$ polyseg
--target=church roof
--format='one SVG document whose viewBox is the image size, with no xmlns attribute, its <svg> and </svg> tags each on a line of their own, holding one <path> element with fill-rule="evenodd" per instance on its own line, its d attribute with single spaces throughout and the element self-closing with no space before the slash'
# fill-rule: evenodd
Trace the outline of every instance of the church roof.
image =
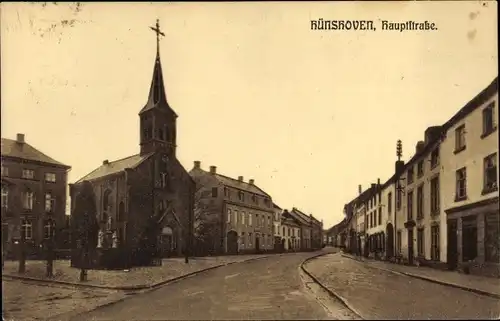
<svg viewBox="0 0 500 321">
<path fill-rule="evenodd" d="M 29 144 L 25 142 L 19 142 L 15 140 L 5 138 L 1 138 L 1 155 L 4 156 L 17 158 L 30 161 L 34 161 L 62 167 L 71 168 L 69 166 L 57 161 L 43 153 Z"/>
<path fill-rule="evenodd" d="M 169 112 L 173 113 L 176 118 L 178 116 L 170 106 L 167 99 L 164 82 L 162 69 L 159 51 L 157 51 L 150 88 L 147 104 L 141 109 L 140 114 L 145 112 L 157 108 Z"/>
<path fill-rule="evenodd" d="M 76 184 L 82 182 L 86 180 L 93 180 L 124 171 L 127 167 L 132 169 L 136 167 L 153 154 L 152 152 L 148 154 L 142 155 L 138 154 L 130 156 L 126 158 L 103 164 L 76 182 Z"/>
</svg>

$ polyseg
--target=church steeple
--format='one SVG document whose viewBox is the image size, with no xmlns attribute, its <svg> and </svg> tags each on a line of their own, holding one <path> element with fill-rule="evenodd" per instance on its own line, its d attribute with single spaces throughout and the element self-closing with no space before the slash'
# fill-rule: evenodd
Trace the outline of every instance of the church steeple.
<svg viewBox="0 0 500 321">
<path fill-rule="evenodd" d="M 149 27 L 156 33 L 157 41 L 157 47 L 152 79 L 149 92 L 147 103 L 141 110 L 139 114 L 140 120 L 140 130 L 141 128 L 140 138 L 141 154 L 159 151 L 166 152 L 171 155 L 175 156 L 176 136 L 176 121 L 177 115 L 168 103 L 165 91 L 160 55 L 159 42 L 160 36 L 166 36 L 160 31 L 159 22 L 157 19 L 156 27 Z"/>
</svg>

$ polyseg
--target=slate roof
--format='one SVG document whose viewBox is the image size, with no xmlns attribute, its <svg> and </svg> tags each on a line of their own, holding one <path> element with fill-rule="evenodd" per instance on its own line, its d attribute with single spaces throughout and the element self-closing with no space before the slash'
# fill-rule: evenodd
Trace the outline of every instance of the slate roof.
<svg viewBox="0 0 500 321">
<path fill-rule="evenodd" d="M 93 180 L 124 171 L 127 167 L 132 169 L 136 167 L 151 156 L 154 153 L 150 153 L 141 156 L 140 154 L 133 155 L 122 159 L 111 162 L 107 164 L 103 164 L 88 174 L 77 181 L 76 184 L 82 182 L 86 180 Z"/>
<path fill-rule="evenodd" d="M 25 142 L 23 143 L 19 143 L 15 140 L 5 138 L 1 138 L 1 155 L 4 156 L 13 157 L 25 160 L 31 161 L 35 161 L 44 163 L 63 167 L 70 168 L 69 166 L 57 161 L 43 153 L 29 144 Z"/>
<path fill-rule="evenodd" d="M 296 208 L 293 208 L 292 211 L 289 212 L 292 216 L 304 223 L 310 223 L 310 219 L 309 216 L 302 212 Z"/>
<path fill-rule="evenodd" d="M 225 186 L 226 186 L 242 190 L 245 191 L 270 198 L 272 197 L 254 184 L 250 184 L 246 182 L 243 182 L 233 178 L 216 173 L 217 174 L 212 174 L 202 169 L 198 169 L 203 172 L 207 175 L 213 175 L 219 182 Z"/>
</svg>

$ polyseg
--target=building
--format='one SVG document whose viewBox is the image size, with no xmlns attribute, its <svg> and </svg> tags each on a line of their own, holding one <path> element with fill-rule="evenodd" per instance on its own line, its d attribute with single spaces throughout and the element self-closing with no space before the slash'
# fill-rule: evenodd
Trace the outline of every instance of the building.
<svg viewBox="0 0 500 321">
<path fill-rule="evenodd" d="M 193 228 L 193 199 L 195 184 L 176 156 L 177 140 L 177 115 L 168 102 L 164 87 L 164 83 L 158 43 L 149 94 L 145 106 L 139 111 L 140 135 L 139 153 L 116 161 L 104 160 L 100 166 L 74 183 L 70 185 L 71 207 L 74 211 L 75 197 L 83 182 L 89 181 L 92 185 L 96 198 L 100 233 L 98 247 L 107 248 L 115 246 L 132 250 L 138 249 L 142 240 L 141 234 L 148 229 L 149 218 L 154 217 L 155 227 L 159 229 L 156 246 L 164 256 L 173 256 L 185 253 Z"/>
<path fill-rule="evenodd" d="M 288 213 L 297 220 L 296 221 L 300 224 L 301 233 L 300 231 L 300 246 L 301 250 L 308 250 L 312 249 L 312 229 L 313 225 L 310 216 L 304 213 L 295 207 Z"/>
<path fill-rule="evenodd" d="M 53 159 L 26 142 L 25 134 L 17 134 L 17 140 L 1 138 L 1 194 L 2 216 L 2 245 L 8 257 L 14 256 L 16 251 L 15 246 L 20 242 L 22 232 L 25 239 L 25 250 L 29 256 L 39 256 L 45 241 L 55 237 L 56 247 L 62 248 L 68 240 L 61 236 L 66 224 L 65 210 L 67 187 L 67 176 L 70 166 L 65 165 Z"/>
<path fill-rule="evenodd" d="M 383 238 L 383 242 L 382 246 L 383 254 L 382 258 L 387 259 L 393 258 L 395 253 L 394 250 L 396 248 L 395 243 L 395 213 L 395 175 L 394 175 L 386 181 L 381 187 L 382 198 L 381 199 L 382 223 L 385 228 L 385 234 Z"/>
<path fill-rule="evenodd" d="M 281 225 L 283 209 L 281 209 L 277 204 L 273 203 L 274 214 L 273 219 L 273 233 L 274 245 L 274 249 L 278 251 L 283 250 L 282 245 L 282 233 Z"/>
<path fill-rule="evenodd" d="M 376 184 L 371 184 L 366 207 L 365 222 L 365 227 L 366 237 L 368 244 L 368 255 L 370 256 L 379 257 L 384 255 L 385 238 L 386 218 L 382 214 L 383 207 L 382 194 L 382 186 L 379 178 Z"/>
<path fill-rule="evenodd" d="M 319 249 L 323 247 L 324 242 L 323 237 L 324 233 L 323 232 L 323 223 L 322 219 L 321 221 L 317 219 L 311 214 L 310 213 L 309 217 L 311 224 L 311 248 L 314 249 Z"/>
<path fill-rule="evenodd" d="M 416 144 L 414 156 L 404 165 L 404 169 L 401 174 L 401 185 L 404 189 L 400 214 L 395 225 L 400 236 L 403 251 L 400 252 L 402 259 L 410 264 L 418 263 L 428 265 L 439 266 L 441 261 L 440 249 L 442 248 L 440 237 L 441 226 L 440 209 L 440 144 L 442 137 L 442 126 L 433 126 L 426 129 L 424 141 L 420 141 Z"/>
<path fill-rule="evenodd" d="M 496 77 L 495 80 L 461 109 L 444 125 L 445 137 L 441 144 L 441 170 L 440 174 L 442 183 L 441 200 L 441 239 L 448 244 L 441 247 L 441 261 L 446 260 L 451 268 L 469 269 L 471 273 L 483 274 L 500 277 L 500 248 L 498 188 L 498 81 Z"/>
<path fill-rule="evenodd" d="M 195 161 L 194 166 L 190 173 L 197 185 L 197 203 L 194 207 L 198 207 L 203 203 L 210 203 L 212 208 L 210 216 L 213 221 L 218 223 L 218 227 L 211 235 L 220 242 L 214 242 L 212 250 L 216 253 L 228 253 L 233 254 L 244 252 L 255 252 L 268 251 L 274 248 L 273 232 L 275 211 L 271 196 L 258 187 L 252 178 L 246 183 L 240 175 L 237 180 L 217 173 L 216 166 L 210 166 L 209 172 L 202 170 L 200 161 Z"/>
<path fill-rule="evenodd" d="M 301 221 L 298 220 L 295 216 L 290 214 L 289 210 L 284 210 L 282 216 L 282 220 L 281 224 L 282 228 L 282 238 L 283 246 L 285 251 L 298 251 L 303 250 L 301 241 L 302 231 Z"/>
<path fill-rule="evenodd" d="M 341 232 L 343 232 L 345 228 L 346 222 L 346 218 L 343 219 L 343 220 L 329 229 L 324 231 L 324 236 L 325 244 L 336 247 L 343 247 L 345 244 L 345 238 L 344 240 L 345 234 Z"/>
</svg>

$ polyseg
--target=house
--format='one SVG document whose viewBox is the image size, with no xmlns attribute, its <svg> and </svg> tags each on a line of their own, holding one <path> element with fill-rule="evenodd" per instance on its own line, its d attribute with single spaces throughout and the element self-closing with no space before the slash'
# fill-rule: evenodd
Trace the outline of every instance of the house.
<svg viewBox="0 0 500 321">
<path fill-rule="evenodd" d="M 394 212 L 395 206 L 395 175 L 394 175 L 381 185 L 381 200 L 382 222 L 383 232 L 378 232 L 382 234 L 382 245 L 381 258 L 386 259 L 393 258 L 395 253 L 395 241 L 394 228 L 396 223 L 395 218 Z"/>
<path fill-rule="evenodd" d="M 217 228 L 212 231 L 212 239 L 219 240 L 214 242 L 211 250 L 215 253 L 225 253 L 232 254 L 248 252 L 252 253 L 272 250 L 274 246 L 273 232 L 275 211 L 271 196 L 256 185 L 252 178 L 246 183 L 241 175 L 236 179 L 217 173 L 217 166 L 210 166 L 209 171 L 202 170 L 200 161 L 195 161 L 193 169 L 189 173 L 197 185 L 197 194 L 195 207 L 199 207 L 203 204 L 211 204 L 210 219 L 217 223 Z M 206 216 L 199 219 L 206 220 Z"/>
<path fill-rule="evenodd" d="M 163 256 L 177 256 L 185 253 L 189 245 L 189 239 L 193 229 L 193 199 L 195 184 L 176 156 L 177 142 L 177 115 L 168 101 L 165 91 L 158 43 L 150 88 L 146 103 L 139 113 L 140 131 L 139 153 L 114 161 L 104 160 L 100 166 L 74 183 L 70 185 L 71 209 L 75 210 L 75 197 L 85 181 L 91 182 L 95 196 L 100 232 L 98 247 L 107 248 L 115 246 L 133 251 L 137 250 L 143 240 L 142 234 L 150 228 L 147 224 L 154 224 L 157 242 L 154 246 L 159 249 Z M 155 223 L 150 222 L 151 217 Z"/>
<path fill-rule="evenodd" d="M 299 222 L 301 231 L 300 234 L 300 239 L 301 243 L 300 248 L 303 250 L 312 250 L 312 225 L 311 218 L 306 214 L 301 211 L 295 207 L 293 207 L 289 214 L 296 219 L 297 222 Z"/>
<path fill-rule="evenodd" d="M 318 249 L 322 248 L 324 243 L 323 238 L 324 233 L 323 232 L 323 223 L 322 219 L 321 221 L 317 219 L 311 214 L 309 214 L 309 218 L 311 223 L 311 245 L 312 249 Z"/>
<path fill-rule="evenodd" d="M 298 251 L 303 250 L 302 245 L 301 239 L 302 235 L 302 223 L 293 215 L 286 209 L 282 214 L 282 220 L 281 224 L 282 228 L 282 241 L 283 245 L 285 251 Z"/>
<path fill-rule="evenodd" d="M 442 243 L 440 260 L 447 261 L 450 268 L 455 269 L 468 270 L 472 273 L 500 277 L 500 229 L 498 187 L 498 80 L 496 77 L 487 87 L 463 107 L 447 122 L 443 125 L 445 138 L 441 143 L 441 166 L 440 175 L 442 184 L 440 213 L 441 237 Z"/>
<path fill-rule="evenodd" d="M 368 256 L 379 256 L 383 253 L 383 249 L 385 244 L 385 222 L 382 213 L 383 209 L 382 194 L 382 186 L 379 178 L 376 184 L 371 184 L 370 190 L 366 206 L 365 223 L 365 230 L 367 243 L 368 243 Z"/>
<path fill-rule="evenodd" d="M 62 248 L 68 240 L 63 237 L 62 231 L 65 227 L 65 210 L 67 186 L 67 177 L 70 167 L 46 155 L 27 142 L 24 134 L 19 133 L 16 140 L 1 138 L 1 194 L 2 216 L 2 245 L 8 257 L 13 257 L 22 235 L 25 240 L 25 250 L 28 256 L 39 257 L 43 246 L 54 237 L 56 248 Z"/>
<path fill-rule="evenodd" d="M 280 208 L 277 204 L 273 203 L 274 214 L 273 219 L 273 229 L 274 249 L 278 251 L 283 250 L 282 245 L 282 232 L 281 225 L 283 209 Z"/>
</svg>

